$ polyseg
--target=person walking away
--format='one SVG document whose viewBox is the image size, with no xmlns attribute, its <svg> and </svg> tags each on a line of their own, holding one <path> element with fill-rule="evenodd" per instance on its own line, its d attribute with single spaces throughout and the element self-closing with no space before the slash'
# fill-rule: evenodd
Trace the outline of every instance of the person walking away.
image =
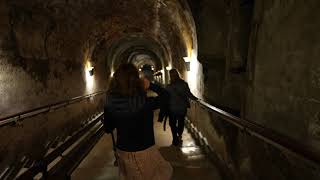
<svg viewBox="0 0 320 180">
<path fill-rule="evenodd" d="M 158 150 L 155 146 L 153 123 L 153 111 L 159 108 L 160 100 L 163 99 L 168 98 L 168 94 L 165 89 L 151 83 L 147 80 L 140 80 L 137 68 L 132 64 L 122 64 L 116 71 L 110 83 L 105 107 L 104 122 L 104 128 L 107 133 L 111 133 L 115 128 L 117 133 L 116 143 L 120 180 L 169 180 L 172 175 L 172 166 L 163 158 Z M 155 97 L 147 97 L 146 92 L 147 88 L 159 94 Z"/>
<path fill-rule="evenodd" d="M 185 118 L 187 111 L 188 108 L 190 108 L 190 104 L 189 99 L 194 100 L 198 100 L 198 98 L 194 96 L 191 92 L 188 84 L 182 79 L 181 79 L 179 74 L 177 70 L 173 69 L 169 71 L 170 79 L 170 83 L 166 88 L 169 93 L 170 97 L 169 104 L 169 124 L 171 129 L 172 135 L 173 141 L 172 139 L 172 144 L 176 146 L 182 143 L 182 135 L 184 130 L 185 122 Z"/>
</svg>

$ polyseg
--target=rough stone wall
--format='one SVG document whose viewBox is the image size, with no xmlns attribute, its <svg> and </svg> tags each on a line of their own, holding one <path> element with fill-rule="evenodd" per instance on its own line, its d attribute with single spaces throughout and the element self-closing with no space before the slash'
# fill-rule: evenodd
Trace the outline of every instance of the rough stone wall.
<svg viewBox="0 0 320 180">
<path fill-rule="evenodd" d="M 242 102 L 244 102 L 243 95 L 245 84 L 245 69 L 248 46 L 248 41 L 250 33 L 250 24 L 251 20 L 250 9 L 246 9 L 240 6 L 240 0 L 219 1 L 221 0 L 214 1 L 204 0 L 199 2 L 198 3 L 198 9 L 194 14 L 196 22 L 199 46 L 199 61 L 203 64 L 204 88 L 204 96 L 205 100 L 223 109 L 233 113 L 240 114 Z"/>
<path fill-rule="evenodd" d="M 249 84 L 245 117 L 249 120 L 254 121 L 298 140 L 302 143 L 312 144 L 317 151 L 319 147 L 319 83 L 318 70 L 320 65 L 318 60 L 319 52 L 319 39 L 318 30 L 320 25 L 317 20 L 320 2 L 313 0 L 307 2 L 291 0 L 267 1 L 255 1 L 254 16 L 250 44 L 248 68 L 248 80 Z M 236 179 L 268 180 L 273 179 L 281 180 L 302 179 L 320 179 L 320 169 L 318 165 L 308 163 L 302 159 L 268 144 L 239 130 L 226 122 L 213 113 L 209 113 L 202 108 L 194 105 L 189 115 L 192 121 L 208 140 L 209 144 L 220 159 L 231 171 Z M 221 77 L 222 73 L 211 76 Z M 212 82 L 209 76 L 208 83 Z M 216 73 L 210 70 L 209 73 Z"/>
<path fill-rule="evenodd" d="M 197 27 L 197 32 L 199 44 L 199 55 L 203 56 L 224 57 L 225 53 L 226 43 L 226 36 L 228 32 L 228 28 L 226 23 L 227 17 L 227 13 L 225 7 L 224 2 L 220 0 L 214 1 L 208 0 L 204 0 L 199 2 L 199 10 L 198 15 L 194 17 L 196 21 Z"/>
<path fill-rule="evenodd" d="M 0 68 L 1 77 L 0 92 L 1 96 L 0 107 L 1 115 L 3 116 L 54 102 L 68 98 L 91 93 L 105 88 L 106 83 L 95 84 L 94 88 L 88 90 L 86 80 L 86 64 L 90 57 L 89 51 L 91 47 L 89 29 L 79 21 L 72 19 L 71 12 L 68 16 L 61 14 L 56 14 L 50 11 L 50 7 L 45 8 L 40 6 L 45 4 L 33 3 L 31 2 L 27 5 L 20 2 L 10 2 L 1 1 L 1 18 L 0 57 L 1 55 Z M 96 66 L 96 77 L 103 76 L 104 70 Z M 102 68 L 104 62 L 100 62 Z"/>
<path fill-rule="evenodd" d="M 216 114 L 209 111 L 205 108 L 197 104 L 193 104 L 188 114 L 189 119 L 206 139 L 211 150 L 209 156 L 214 156 L 216 163 L 220 165 L 220 169 L 227 169 L 225 176 L 237 180 L 268 180 L 272 179 L 283 180 L 295 180 L 306 179 L 315 180 L 320 178 L 320 166 L 313 163 L 310 163 L 286 151 L 281 150 L 267 143 L 240 130 Z"/>
<path fill-rule="evenodd" d="M 195 31 L 195 27 L 189 21 L 189 14 L 185 13 L 189 9 L 183 9 L 183 6 L 174 0 L 170 0 L 161 5 L 159 10 L 160 30 L 161 30 L 158 36 L 159 40 L 165 44 L 167 44 L 166 48 L 168 48 L 171 55 L 171 64 L 173 68 L 178 68 L 181 73 L 185 71 L 186 69 L 183 58 L 189 55 L 193 48 L 197 49 L 196 42 L 193 32 Z"/>
<path fill-rule="evenodd" d="M 255 13 L 255 21 L 257 25 L 256 36 L 254 43 L 256 47 L 254 52 L 252 61 L 253 67 L 250 71 L 252 72 L 251 83 L 249 88 L 247 101 L 248 107 L 246 114 L 248 119 L 273 129 L 283 134 L 296 139 L 302 143 L 307 143 L 313 145 L 319 152 L 319 118 L 320 103 L 319 82 L 319 72 L 320 64 L 318 59 L 319 55 L 320 40 L 319 31 L 320 23 L 316 20 L 319 15 L 318 10 L 320 6 L 319 1 L 313 0 L 306 2 L 293 0 L 287 1 L 257 1 Z M 315 179 L 319 178 L 319 168 L 312 168 L 300 160 L 290 158 L 276 155 L 286 155 L 283 152 L 275 151 L 271 148 L 263 148 L 263 144 L 249 141 L 250 152 L 257 151 L 252 156 L 252 168 L 262 175 L 267 175 L 261 169 L 274 166 L 279 168 L 274 168 L 269 171 L 276 179 Z"/>
<path fill-rule="evenodd" d="M 320 4 L 317 0 L 312 0 L 305 2 L 292 0 L 288 1 L 258 1 L 257 6 L 262 6 L 262 10 L 254 12 L 262 16 L 257 34 L 256 49 L 256 53 L 254 57 L 255 66 L 252 70 L 254 74 L 248 101 L 250 104 L 247 114 L 249 119 L 276 130 L 299 140 L 306 142 L 313 140 L 319 141 L 320 109 L 320 85 L 319 81 L 320 73 L 320 64 L 318 58 L 319 57 L 320 37 L 319 32 L 320 24 L 317 20 Z"/>
<path fill-rule="evenodd" d="M 92 62 L 95 68 L 95 73 L 90 83 L 87 74 L 87 62 L 91 60 L 91 50 L 94 46 L 90 32 L 92 30 L 89 24 L 83 23 L 75 18 L 79 15 L 76 8 L 69 12 L 65 11 L 57 1 L 48 4 L 35 1 L 30 2 L 18 1 L 0 1 L 0 8 L 0 96 L 0 113 L 2 117 L 56 102 L 106 89 L 107 79 L 105 61 Z M 33 160 L 40 159 L 46 152 L 45 145 L 59 136 L 66 137 L 79 128 L 81 124 L 93 114 L 102 109 L 104 98 L 100 96 L 89 102 L 85 101 L 53 112 L 24 120 L 21 125 L 2 127 L 0 139 L 0 170 L 13 163 L 18 161 L 24 156 Z"/>
</svg>

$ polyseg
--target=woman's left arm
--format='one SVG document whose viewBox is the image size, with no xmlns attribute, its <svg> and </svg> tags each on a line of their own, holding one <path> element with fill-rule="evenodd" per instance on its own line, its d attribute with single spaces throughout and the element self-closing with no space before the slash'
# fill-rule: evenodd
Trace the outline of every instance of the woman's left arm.
<svg viewBox="0 0 320 180">
<path fill-rule="evenodd" d="M 186 82 L 187 90 L 187 94 L 188 98 L 189 98 L 196 101 L 199 99 L 197 97 L 193 95 L 190 89 L 188 84 Z"/>
</svg>

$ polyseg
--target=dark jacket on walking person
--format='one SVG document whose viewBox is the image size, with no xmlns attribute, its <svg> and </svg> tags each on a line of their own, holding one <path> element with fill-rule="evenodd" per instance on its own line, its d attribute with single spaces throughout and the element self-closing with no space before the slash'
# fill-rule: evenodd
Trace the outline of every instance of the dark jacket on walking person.
<svg viewBox="0 0 320 180">
<path fill-rule="evenodd" d="M 160 98 L 164 98 L 166 92 L 160 87 L 154 84 L 150 84 L 149 89 L 157 93 L 159 95 L 156 97 L 146 97 L 145 92 L 141 92 L 135 95 L 131 96 L 127 96 L 116 93 L 112 93 L 108 94 L 105 107 L 105 112 L 104 117 L 105 119 L 104 124 L 106 132 L 109 133 L 116 128 L 118 136 L 117 137 L 117 148 L 121 150 L 134 152 L 146 149 L 154 145 L 155 143 L 154 139 L 153 124 L 153 111 L 160 107 Z"/>
<path fill-rule="evenodd" d="M 169 71 L 170 77 L 170 83 L 166 88 L 169 93 L 170 100 L 169 101 L 169 122 L 171 129 L 173 139 L 172 143 L 174 144 L 172 145 L 177 145 L 182 142 L 182 136 L 184 128 L 185 118 L 187 111 L 187 110 L 190 106 L 190 99 L 193 100 L 197 100 L 199 99 L 192 94 L 188 85 L 185 81 L 181 79 L 177 70 L 173 69 Z"/>
<path fill-rule="evenodd" d="M 120 175 L 120 179 L 135 179 L 139 180 L 148 179 L 162 179 L 167 180 L 171 178 L 172 172 L 172 166 L 166 161 L 165 161 L 155 146 L 153 126 L 153 111 L 159 108 L 161 99 L 167 99 L 168 97 L 166 90 L 157 85 L 151 84 L 146 80 L 142 81 L 139 77 L 139 73 L 136 67 L 131 64 L 121 64 L 115 73 L 110 85 L 107 95 L 104 118 L 104 127 L 106 132 L 111 133 L 115 128 L 117 131 L 117 139 L 116 143 Z M 147 97 L 146 92 L 147 88 L 157 93 L 158 97 Z"/>
<path fill-rule="evenodd" d="M 168 85 L 167 88 L 166 88 L 170 95 L 169 107 L 171 112 L 178 113 L 185 113 L 190 106 L 190 99 L 193 100 L 197 100 L 198 98 L 193 95 L 190 90 L 188 85 L 184 80 L 180 79 L 179 79 L 174 82 Z"/>
</svg>

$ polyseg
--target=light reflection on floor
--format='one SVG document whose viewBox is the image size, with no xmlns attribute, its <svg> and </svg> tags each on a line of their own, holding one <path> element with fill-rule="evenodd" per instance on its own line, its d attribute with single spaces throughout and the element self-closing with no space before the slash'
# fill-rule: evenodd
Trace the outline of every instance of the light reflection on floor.
<svg viewBox="0 0 320 180">
<path fill-rule="evenodd" d="M 186 156 L 195 152 L 197 149 L 196 147 L 181 147 L 181 150 Z"/>
</svg>

